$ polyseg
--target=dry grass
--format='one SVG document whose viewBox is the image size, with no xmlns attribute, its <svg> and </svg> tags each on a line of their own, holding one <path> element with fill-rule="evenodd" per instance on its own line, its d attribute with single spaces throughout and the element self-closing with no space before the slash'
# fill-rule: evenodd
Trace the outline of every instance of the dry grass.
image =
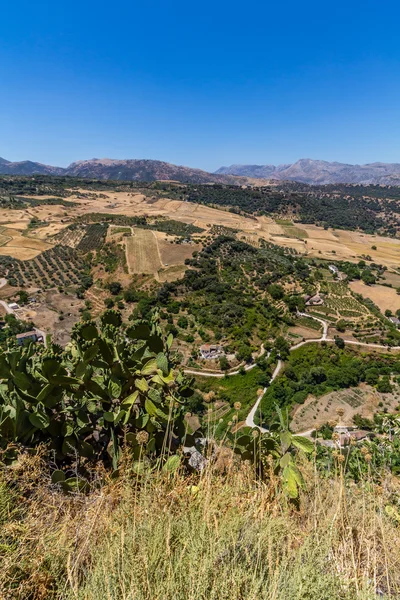
<svg viewBox="0 0 400 600">
<path fill-rule="evenodd" d="M 33 238 L 22 234 L 21 230 L 12 229 L 7 227 L 1 228 L 1 236 L 3 243 L 0 244 L 0 255 L 8 255 L 21 260 L 27 260 L 33 258 L 42 252 L 52 247 L 52 245 L 42 240 Z"/>
<path fill-rule="evenodd" d="M 226 474 L 208 472 L 201 476 L 164 476 L 154 473 L 137 481 L 126 469 L 120 480 L 84 495 L 65 496 L 50 486 L 40 457 L 26 456 L 14 467 L 4 472 L 0 485 L 0 598 L 17 600 L 209 600 L 353 600 L 372 600 L 381 591 L 388 598 L 398 598 L 400 591 L 400 530 L 384 509 L 399 495 L 399 481 L 390 477 L 379 488 L 367 480 L 356 485 L 346 484 L 341 474 L 322 479 L 316 474 L 312 462 L 304 465 L 308 486 L 297 509 L 276 493 L 276 482 L 273 476 L 268 484 L 255 483 L 248 468 L 225 460 Z"/>
<path fill-rule="evenodd" d="M 175 237 L 171 236 L 167 236 L 165 233 L 154 231 L 154 235 L 156 236 L 162 261 L 164 264 L 173 265 L 182 265 L 186 258 L 192 258 L 193 252 L 202 250 L 202 244 L 179 244 L 173 243 Z"/>
<path fill-rule="evenodd" d="M 380 285 L 372 285 L 368 286 L 359 280 L 355 280 L 349 283 L 349 285 L 352 291 L 361 295 L 365 298 L 370 298 L 380 309 L 384 313 L 386 309 L 392 310 L 394 314 L 400 307 L 400 295 L 397 294 L 396 289 Z"/>
<path fill-rule="evenodd" d="M 133 235 L 126 238 L 126 254 L 129 273 L 138 274 L 144 273 L 147 274 L 157 273 L 162 266 L 158 247 L 157 240 L 152 231 L 138 228 L 133 228 Z"/>
</svg>

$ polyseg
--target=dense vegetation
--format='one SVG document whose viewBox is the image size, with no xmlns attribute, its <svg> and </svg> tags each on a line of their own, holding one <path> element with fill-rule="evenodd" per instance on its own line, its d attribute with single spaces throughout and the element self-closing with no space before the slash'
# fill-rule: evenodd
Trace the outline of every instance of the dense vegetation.
<svg viewBox="0 0 400 600">
<path fill-rule="evenodd" d="M 192 259 L 186 262 L 193 268 L 188 270 L 182 280 L 164 285 L 159 291 L 157 301 L 171 313 L 184 310 L 197 321 L 203 330 L 202 337 L 207 340 L 206 330 L 212 330 L 216 340 L 229 336 L 233 348 L 238 350 L 241 357 L 248 360 L 251 355 L 251 340 L 255 334 L 265 340 L 274 332 L 281 322 L 283 312 L 296 310 L 298 306 L 303 307 L 304 301 L 300 295 L 286 295 L 280 283 L 293 276 L 300 281 L 308 279 L 309 269 L 305 262 L 291 251 L 265 243 L 262 248 L 257 248 L 228 236 L 219 236 Z M 282 308 L 278 309 L 275 301 L 282 301 Z"/>
<path fill-rule="evenodd" d="M 262 400 L 258 417 L 260 422 L 269 423 L 273 420 L 276 412 L 276 407 L 288 408 L 296 404 L 303 403 L 310 393 L 317 397 L 332 391 L 356 386 L 363 381 L 371 384 L 375 384 L 383 391 L 389 392 L 392 388 L 388 378 L 392 374 L 400 375 L 400 357 L 385 355 L 363 355 L 346 347 L 342 349 L 335 345 L 322 343 L 306 345 L 292 352 L 287 357 L 287 363 L 283 374 L 271 384 Z"/>
<path fill-rule="evenodd" d="M 195 233 L 200 233 L 205 231 L 201 228 L 193 225 L 167 218 L 152 218 L 144 216 L 129 216 L 116 214 L 102 213 L 88 213 L 79 218 L 79 222 L 92 223 L 108 223 L 120 226 L 135 226 L 144 229 L 150 229 L 167 233 L 173 235 L 185 237 Z"/>
<path fill-rule="evenodd" d="M 85 232 L 77 247 L 80 251 L 81 250 L 85 252 L 98 249 L 104 245 L 107 232 L 108 228 L 108 224 L 104 223 L 94 223 L 86 226 Z"/>
<path fill-rule="evenodd" d="M 122 445 L 129 440 L 136 458 L 164 453 L 166 460 L 169 454 L 164 445 L 167 437 L 167 448 L 171 449 L 186 432 L 181 417 L 185 398 L 191 395 L 192 391 L 181 374 L 175 375 L 168 354 L 172 339 L 164 340 L 156 321 L 151 324 L 139 323 L 123 328 L 120 313 L 108 310 L 101 318 L 101 331 L 91 322 L 85 322 L 75 327 L 69 349 L 62 352 L 56 347 L 41 351 L 32 342 L 24 349 L 12 347 L 0 352 L 0 448 L 7 459 L 13 458 L 17 444 L 33 447 L 48 442 L 56 468 L 52 481 L 65 483 L 67 488 L 85 485 L 85 480 L 90 477 L 90 467 L 99 461 L 117 468 Z"/>
<path fill-rule="evenodd" d="M 300 223 L 312 223 L 322 226 L 343 229 L 360 229 L 367 233 L 374 233 L 378 230 L 386 231 L 392 235 L 396 233 L 396 228 L 389 227 L 381 215 L 382 207 L 378 201 L 373 199 L 340 197 L 326 195 L 322 197 L 314 193 L 302 193 L 291 191 L 286 191 L 268 187 L 243 189 L 233 186 L 199 186 L 195 189 L 188 190 L 188 200 L 197 203 L 229 208 L 234 212 L 241 212 L 258 215 L 283 214 L 294 211 Z M 395 202 L 390 206 L 391 210 L 396 206 Z"/>
<path fill-rule="evenodd" d="M 58 205 L 71 208 L 77 205 L 77 204 L 71 201 L 68 201 L 62 198 L 48 198 L 38 199 L 14 196 L 0 196 L 0 208 L 5 209 L 20 210 L 24 210 L 30 207 L 35 207 L 45 205 Z"/>
</svg>

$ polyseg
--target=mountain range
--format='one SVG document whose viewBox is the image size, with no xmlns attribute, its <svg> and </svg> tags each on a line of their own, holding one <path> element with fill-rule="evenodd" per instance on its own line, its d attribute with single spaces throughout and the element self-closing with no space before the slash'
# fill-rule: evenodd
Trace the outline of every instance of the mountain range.
<svg viewBox="0 0 400 600">
<path fill-rule="evenodd" d="M 211 173 L 198 169 L 175 165 L 157 160 L 139 159 L 118 160 L 114 159 L 93 159 L 74 162 L 65 168 L 47 165 L 30 161 L 12 162 L 0 157 L 0 174 L 23 175 L 43 174 L 48 175 L 61 175 L 100 179 L 147 181 L 164 180 L 198 184 L 215 183 L 234 184 L 238 185 L 260 183 L 264 180 L 296 181 L 313 185 L 333 184 L 338 183 L 400 185 L 400 163 L 376 163 L 357 165 L 308 159 L 301 159 L 292 164 L 272 165 L 232 165 L 228 167 L 222 167 L 215 172 Z"/>
<path fill-rule="evenodd" d="M 156 160 L 133 160 L 99 159 L 83 160 L 72 163 L 66 168 L 52 166 L 30 161 L 12 162 L 0 157 L 0 174 L 29 176 L 34 174 L 59 175 L 110 180 L 139 181 L 151 182 L 157 180 L 164 180 L 198 184 L 215 183 L 234 184 L 238 185 L 250 183 L 248 177 L 233 176 L 229 174 L 222 174 L 210 173 L 197 169 L 172 164 Z"/>
<path fill-rule="evenodd" d="M 219 174 L 228 174 L 249 177 L 255 179 L 262 178 L 301 182 L 313 185 L 333 184 L 338 183 L 400 185 L 400 163 L 382 163 L 378 162 L 364 165 L 353 165 L 344 163 L 307 159 L 301 159 L 292 164 L 272 165 L 232 165 L 228 167 L 222 167 L 215 172 Z"/>
</svg>

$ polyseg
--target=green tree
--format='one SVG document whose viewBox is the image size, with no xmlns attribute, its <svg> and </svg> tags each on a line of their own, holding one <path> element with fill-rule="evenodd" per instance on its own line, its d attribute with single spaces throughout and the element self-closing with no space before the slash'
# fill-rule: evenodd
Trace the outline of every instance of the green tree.
<svg viewBox="0 0 400 600">
<path fill-rule="evenodd" d="M 275 341 L 274 346 L 277 352 L 281 359 L 285 360 L 289 355 L 290 348 L 289 344 L 286 339 L 282 336 L 278 336 Z"/>
<path fill-rule="evenodd" d="M 378 392 L 383 393 L 388 393 L 392 392 L 393 389 L 391 383 L 390 384 L 390 379 L 388 375 L 384 375 L 378 382 L 377 384 L 377 388 Z"/>
<path fill-rule="evenodd" d="M 238 348 L 236 354 L 236 358 L 240 361 L 250 362 L 252 359 L 252 354 L 251 347 L 243 343 L 241 343 Z"/>
<path fill-rule="evenodd" d="M 226 371 L 228 370 L 230 366 L 226 356 L 221 356 L 219 359 L 219 365 L 221 370 Z"/>
<path fill-rule="evenodd" d="M 178 320 L 177 319 L 177 324 L 180 328 L 187 329 L 188 325 L 188 319 L 184 316 L 180 316 Z"/>
<path fill-rule="evenodd" d="M 115 282 L 110 282 L 107 287 L 110 291 L 112 295 L 118 295 L 122 290 L 122 286 L 120 282 L 114 281 Z"/>
<path fill-rule="evenodd" d="M 18 294 L 19 296 L 19 301 L 21 304 L 25 304 L 27 303 L 29 298 L 28 293 L 24 290 L 20 290 Z"/>
<path fill-rule="evenodd" d="M 364 269 L 361 274 L 361 278 L 363 282 L 367 285 L 371 285 L 376 283 L 376 279 L 370 269 Z"/>
<path fill-rule="evenodd" d="M 114 300 L 110 297 L 104 299 L 104 305 L 109 309 L 113 308 L 115 303 Z"/>
<path fill-rule="evenodd" d="M 345 345 L 345 343 L 344 339 L 338 336 L 335 336 L 334 340 L 336 345 L 339 349 L 344 349 Z"/>
</svg>

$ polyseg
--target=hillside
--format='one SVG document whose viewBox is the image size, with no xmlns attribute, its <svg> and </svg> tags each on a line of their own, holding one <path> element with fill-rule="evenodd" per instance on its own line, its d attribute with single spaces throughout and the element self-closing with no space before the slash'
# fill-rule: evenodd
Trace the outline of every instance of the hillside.
<svg viewBox="0 0 400 600">
<path fill-rule="evenodd" d="M 232 165 L 228 167 L 222 167 L 216 171 L 216 174 L 228 174 L 254 178 L 270 178 L 280 180 L 296 181 L 311 184 L 330 184 L 335 183 L 368 184 L 399 185 L 400 181 L 400 164 L 396 163 L 391 164 L 378 162 L 364 165 L 356 165 L 308 159 L 300 159 L 295 164 L 269 165 Z"/>
</svg>

